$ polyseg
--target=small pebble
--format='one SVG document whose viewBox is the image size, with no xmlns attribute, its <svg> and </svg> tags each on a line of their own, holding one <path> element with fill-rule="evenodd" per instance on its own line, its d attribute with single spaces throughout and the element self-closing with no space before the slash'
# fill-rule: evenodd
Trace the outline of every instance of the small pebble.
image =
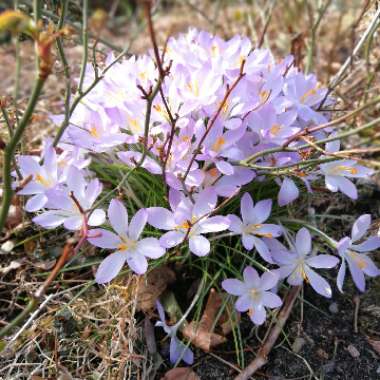
<svg viewBox="0 0 380 380">
<path fill-rule="evenodd" d="M 339 311 L 338 304 L 335 302 L 334 302 L 330 304 L 329 307 L 329 311 L 333 314 L 337 314 Z"/>
<path fill-rule="evenodd" d="M 6 242 L 2 244 L 0 248 L 3 253 L 8 253 L 12 251 L 15 245 L 15 243 L 11 240 L 10 240 L 6 241 Z"/>
<path fill-rule="evenodd" d="M 297 337 L 294 342 L 292 346 L 292 351 L 295 353 L 299 353 L 304 345 L 305 345 L 306 341 L 305 339 L 301 337 Z"/>
<path fill-rule="evenodd" d="M 321 348 L 318 348 L 316 352 L 318 356 L 322 359 L 326 360 L 330 358 L 329 357 L 328 353 Z"/>
<path fill-rule="evenodd" d="M 356 358 L 360 357 L 360 353 L 357 349 L 356 347 L 351 344 L 347 347 L 347 350 L 353 358 Z"/>
</svg>

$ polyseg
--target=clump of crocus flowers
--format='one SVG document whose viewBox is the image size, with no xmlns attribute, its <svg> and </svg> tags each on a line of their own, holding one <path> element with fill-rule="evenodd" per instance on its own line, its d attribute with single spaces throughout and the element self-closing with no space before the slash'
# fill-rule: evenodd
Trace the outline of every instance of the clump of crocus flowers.
<svg viewBox="0 0 380 380">
<path fill-rule="evenodd" d="M 338 154 L 340 149 L 339 136 L 332 127 L 322 128 L 328 121 L 328 114 L 320 110 L 321 105 L 329 106 L 334 102 L 312 74 L 305 75 L 297 69 L 291 56 L 277 62 L 268 49 L 253 48 L 249 39 L 238 36 L 226 41 L 209 33 L 192 29 L 188 33 L 170 39 L 162 52 L 164 75 L 160 74 L 152 52 L 115 63 L 104 73 L 104 77 L 77 106 L 56 150 L 47 140 L 40 157 L 19 155 L 17 159 L 23 180 L 27 179 L 18 194 L 30 196 L 26 204 L 26 211 L 36 213 L 32 221 L 44 228 L 56 228 L 61 225 L 68 230 L 83 230 L 91 244 L 111 252 L 98 267 L 96 277 L 97 283 L 109 283 L 126 264 L 137 275 L 143 275 L 148 269 L 148 261 L 164 257 L 167 251 L 186 245 L 191 254 L 202 257 L 212 254 L 212 244 L 217 234 L 236 236 L 249 256 L 257 252 L 268 269 L 260 275 L 253 267 L 247 265 L 242 274 L 242 279 L 226 279 L 221 285 L 227 292 L 237 297 L 236 309 L 241 312 L 247 311 L 253 323 L 259 325 L 265 322 L 268 309 L 278 308 L 283 303 L 277 293 L 278 283 L 284 279 L 291 286 L 306 284 L 325 297 L 332 297 L 332 288 L 318 271 L 340 266 L 337 283 L 341 291 L 348 266 L 356 286 L 363 292 L 365 288 L 364 275 L 377 276 L 379 271 L 367 253 L 380 247 L 380 239 L 375 235 L 361 242 L 370 225 L 370 215 L 362 215 L 354 224 L 351 236 L 332 243 L 336 255 L 319 254 L 307 227 L 303 227 L 294 235 L 270 216 L 274 202 L 283 207 L 296 200 L 303 188 L 312 193 L 314 183 L 324 183 L 329 192 L 340 192 L 353 199 L 358 197 L 354 179 L 368 177 L 374 172 L 352 159 L 341 159 Z M 91 158 L 99 154 L 132 170 L 138 166 L 154 176 L 161 176 L 168 191 L 168 207 L 141 208 L 130 219 L 122 200 L 114 198 L 108 204 L 107 219 L 104 209 L 106 197 L 101 197 L 102 185 L 90 168 Z M 178 341 L 176 334 L 166 324 L 163 310 L 159 305 L 160 325 L 171 336 L 172 361 L 177 361 L 181 352 L 187 362 L 192 362 L 191 352 Z M 275 199 L 257 199 L 256 195 L 242 192 L 243 186 L 256 182 L 271 181 L 277 190 Z M 295 137 L 310 127 L 322 126 L 307 135 L 314 143 L 327 138 L 330 142 L 311 153 L 312 148 Z M 235 197 L 241 197 L 240 214 L 220 215 L 222 205 Z M 94 69 L 89 64 L 84 81 L 85 89 L 95 77 Z M 110 53 L 106 65 L 115 59 Z M 64 117 L 55 115 L 53 119 L 58 122 Z M 286 237 L 287 247 L 278 240 Z"/>
</svg>

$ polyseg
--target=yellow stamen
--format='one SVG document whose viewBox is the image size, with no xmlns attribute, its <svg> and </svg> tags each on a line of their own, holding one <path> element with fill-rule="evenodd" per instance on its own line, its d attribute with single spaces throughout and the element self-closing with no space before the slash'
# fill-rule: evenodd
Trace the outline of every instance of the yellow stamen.
<svg viewBox="0 0 380 380">
<path fill-rule="evenodd" d="M 130 129 L 132 133 L 137 133 L 141 132 L 141 127 L 137 120 L 138 119 L 128 118 L 129 129 Z"/>
<path fill-rule="evenodd" d="M 256 289 L 251 289 L 250 292 L 251 298 L 254 300 L 258 300 L 260 296 L 260 292 Z"/>
<path fill-rule="evenodd" d="M 147 78 L 147 72 L 145 71 L 141 72 L 138 74 L 138 76 L 142 81 L 145 81 Z"/>
<path fill-rule="evenodd" d="M 304 103 L 307 99 L 309 97 L 313 95 L 316 95 L 317 91 L 317 89 L 316 88 L 312 88 L 303 95 L 301 96 L 300 101 L 302 103 Z"/>
<path fill-rule="evenodd" d="M 46 187 L 48 187 L 50 185 L 50 181 L 43 177 L 42 175 L 38 174 L 37 173 L 35 180 L 41 184 L 42 185 Z"/>
<path fill-rule="evenodd" d="M 356 253 L 357 252 L 350 251 L 348 254 L 351 258 L 357 265 L 361 270 L 365 269 L 366 268 L 368 264 L 367 263 L 361 255 Z"/>
<path fill-rule="evenodd" d="M 92 137 L 97 138 L 97 140 L 100 136 L 98 131 L 95 126 L 92 126 L 89 131 Z"/>
<path fill-rule="evenodd" d="M 263 90 L 262 91 L 261 90 L 259 94 L 260 100 L 263 104 L 264 103 L 268 100 L 270 93 L 269 91 Z"/>
<path fill-rule="evenodd" d="M 281 125 L 277 124 L 273 124 L 271 128 L 270 127 L 270 131 L 273 135 L 277 135 L 281 130 Z"/>
<path fill-rule="evenodd" d="M 211 48 L 211 54 L 213 58 L 217 57 L 219 54 L 220 53 L 219 48 L 216 44 L 213 44 Z"/>
<path fill-rule="evenodd" d="M 117 249 L 121 251 L 125 251 L 128 250 L 128 245 L 124 243 L 122 243 L 118 245 L 117 248 Z"/>
<path fill-rule="evenodd" d="M 194 80 L 193 83 L 189 82 L 186 86 L 190 92 L 192 92 L 197 98 L 199 95 L 199 86 L 198 81 Z"/>
<path fill-rule="evenodd" d="M 221 150 L 225 143 L 226 142 L 224 137 L 221 136 L 217 138 L 215 143 L 212 146 L 212 150 L 216 152 L 219 152 Z"/>
<path fill-rule="evenodd" d="M 219 173 L 219 172 L 217 168 L 213 168 L 209 170 L 208 173 L 211 177 L 217 177 Z"/>
</svg>

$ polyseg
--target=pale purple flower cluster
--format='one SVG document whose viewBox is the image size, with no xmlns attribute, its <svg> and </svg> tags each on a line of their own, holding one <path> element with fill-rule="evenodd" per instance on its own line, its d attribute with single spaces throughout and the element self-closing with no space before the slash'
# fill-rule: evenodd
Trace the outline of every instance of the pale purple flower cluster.
<svg viewBox="0 0 380 380">
<path fill-rule="evenodd" d="M 254 49 L 248 38 L 237 36 L 227 41 L 203 31 L 191 29 L 188 33 L 169 39 L 164 54 L 163 67 L 170 66 L 169 74 L 165 76 L 162 86 L 163 99 L 159 94 L 153 100 L 147 145 L 149 152 L 141 165 L 153 174 L 163 174 L 168 186 L 179 191 L 193 191 L 213 187 L 218 195 L 224 197 L 230 196 L 243 185 L 252 181 L 256 175 L 266 173 L 260 170 L 256 173 L 240 163 L 252 155 L 265 149 L 282 146 L 288 139 L 309 126 L 315 126 L 327 121 L 326 114 L 317 110 L 328 91 L 319 85 L 314 74 L 305 75 L 293 66 L 293 59 L 290 55 L 278 63 L 267 49 Z M 102 80 L 77 107 L 63 137 L 63 142 L 93 152 L 116 152 L 119 159 L 128 166 L 134 166 L 143 156 L 135 144 L 141 145 L 145 130 L 146 102 L 141 89 L 148 94 L 158 81 L 158 72 L 153 53 L 137 57 L 133 57 L 113 65 L 104 75 Z M 352 198 L 357 198 L 356 189 L 350 179 L 370 175 L 372 171 L 359 165 L 353 160 L 342 160 L 321 165 L 319 170 L 314 169 L 277 180 L 280 187 L 278 202 L 281 207 L 293 201 L 299 196 L 297 182 L 303 183 L 311 191 L 310 181 L 325 176 L 327 188 L 332 191 L 340 191 Z M 296 152 L 280 152 L 258 157 L 253 163 L 258 166 L 279 168 L 303 161 L 302 156 Z M 84 84 L 91 82 L 95 75 L 93 68 L 88 66 Z M 310 136 L 319 139 L 328 135 L 322 130 Z M 339 143 L 331 143 L 327 150 L 339 151 Z M 175 127 L 171 123 L 167 108 L 175 121 Z M 227 98 L 225 93 L 236 84 Z M 299 143 L 295 141 L 289 145 L 295 148 Z M 113 57 L 111 53 L 106 63 L 112 62 Z M 331 103 L 332 99 L 328 98 L 324 105 Z"/>
<path fill-rule="evenodd" d="M 92 245 L 113 251 L 99 266 L 96 276 L 97 283 L 106 283 L 115 278 L 125 263 L 137 274 L 146 273 L 149 259 L 159 259 L 169 249 L 185 243 L 193 254 L 202 258 L 211 252 L 210 234 L 226 231 L 222 235 L 239 235 L 244 248 L 249 251 L 255 249 L 262 259 L 274 268 L 260 276 L 251 266 L 244 270 L 244 281 L 226 280 L 222 286 L 231 294 L 239 296 L 236 307 L 240 311 L 249 311 L 253 323 L 260 324 L 265 321 L 266 308 L 280 307 L 281 301 L 271 289 L 283 278 L 291 285 L 310 284 L 315 291 L 327 297 L 331 297 L 331 287 L 314 269 L 335 267 L 340 259 L 330 255 L 313 255 L 310 232 L 303 227 L 287 248 L 276 239 L 287 232 L 284 227 L 268 222 L 272 209 L 272 199 L 253 200 L 247 192 L 242 196 L 240 215 L 218 215 L 221 206 L 237 195 L 243 186 L 252 182 L 273 181 L 268 172 L 276 170 L 277 203 L 281 208 L 299 197 L 301 183 L 311 193 L 313 181 L 324 179 L 326 188 L 333 192 L 339 191 L 354 199 L 358 198 L 357 189 L 351 179 L 369 177 L 373 171 L 358 164 L 355 160 L 340 159 L 301 169 L 305 153 L 297 150 L 303 143 L 292 137 L 308 128 L 318 126 L 328 121 L 326 114 L 318 109 L 322 102 L 328 106 L 332 102 L 313 74 L 305 75 L 295 67 L 291 55 L 277 63 L 269 50 L 253 47 L 249 39 L 237 36 L 227 41 L 206 32 L 191 29 L 188 33 L 169 39 L 165 52 L 161 51 L 165 75 L 161 79 L 152 53 L 118 62 L 102 73 L 103 78 L 78 104 L 56 150 L 48 140 L 40 157 L 20 155 L 17 159 L 23 180 L 14 182 L 19 194 L 31 196 L 24 207 L 29 212 L 38 212 L 33 221 L 46 229 L 63 225 L 66 229 L 83 231 Z M 89 170 L 90 155 L 100 154 L 111 162 L 117 161 L 131 168 L 139 165 L 153 175 L 161 175 L 168 189 L 170 208 L 152 207 L 138 210 L 128 223 L 128 213 L 122 201 L 114 199 L 110 202 L 107 213 L 109 225 L 94 229 L 88 227 L 104 225 L 106 218 L 104 210 L 97 208 L 96 200 L 102 191 L 102 185 Z M 374 237 L 357 244 L 369 227 L 371 217 L 364 215 L 355 223 L 351 238 L 343 238 L 337 246 L 341 260 L 337 286 L 342 289 L 347 263 L 358 289 L 364 290 L 364 275 L 377 276 L 379 271 L 365 253 L 380 247 L 379 239 Z M 322 129 L 307 136 L 316 140 L 336 136 L 332 128 Z M 158 81 L 162 79 L 161 90 L 153 99 L 152 108 L 147 110 L 147 97 L 151 96 Z M 326 144 L 324 153 L 338 153 L 341 144 L 336 140 Z M 146 236 L 146 224 L 165 232 L 158 238 Z M 93 67 L 88 65 L 84 81 L 84 88 L 90 85 L 95 76 Z M 53 121 L 60 122 L 63 116 L 53 116 Z M 115 59 L 110 53 L 106 65 Z M 327 158 L 317 151 L 316 158 Z M 270 149 L 277 152 L 259 154 Z M 178 345 L 173 334 L 174 347 Z"/>
</svg>

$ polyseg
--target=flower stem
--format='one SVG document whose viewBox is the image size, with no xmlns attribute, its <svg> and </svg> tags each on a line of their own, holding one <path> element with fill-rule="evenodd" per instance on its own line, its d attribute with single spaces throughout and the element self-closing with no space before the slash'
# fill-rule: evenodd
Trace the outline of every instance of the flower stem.
<svg viewBox="0 0 380 380">
<path fill-rule="evenodd" d="M 15 130 L 13 135 L 4 150 L 3 179 L 3 196 L 0 214 L 0 232 L 3 231 L 13 195 L 11 169 L 12 171 L 12 164 L 17 146 L 29 122 L 46 79 L 45 77 L 39 77 L 36 81 L 28 104 L 24 114 L 19 124 Z"/>
</svg>

